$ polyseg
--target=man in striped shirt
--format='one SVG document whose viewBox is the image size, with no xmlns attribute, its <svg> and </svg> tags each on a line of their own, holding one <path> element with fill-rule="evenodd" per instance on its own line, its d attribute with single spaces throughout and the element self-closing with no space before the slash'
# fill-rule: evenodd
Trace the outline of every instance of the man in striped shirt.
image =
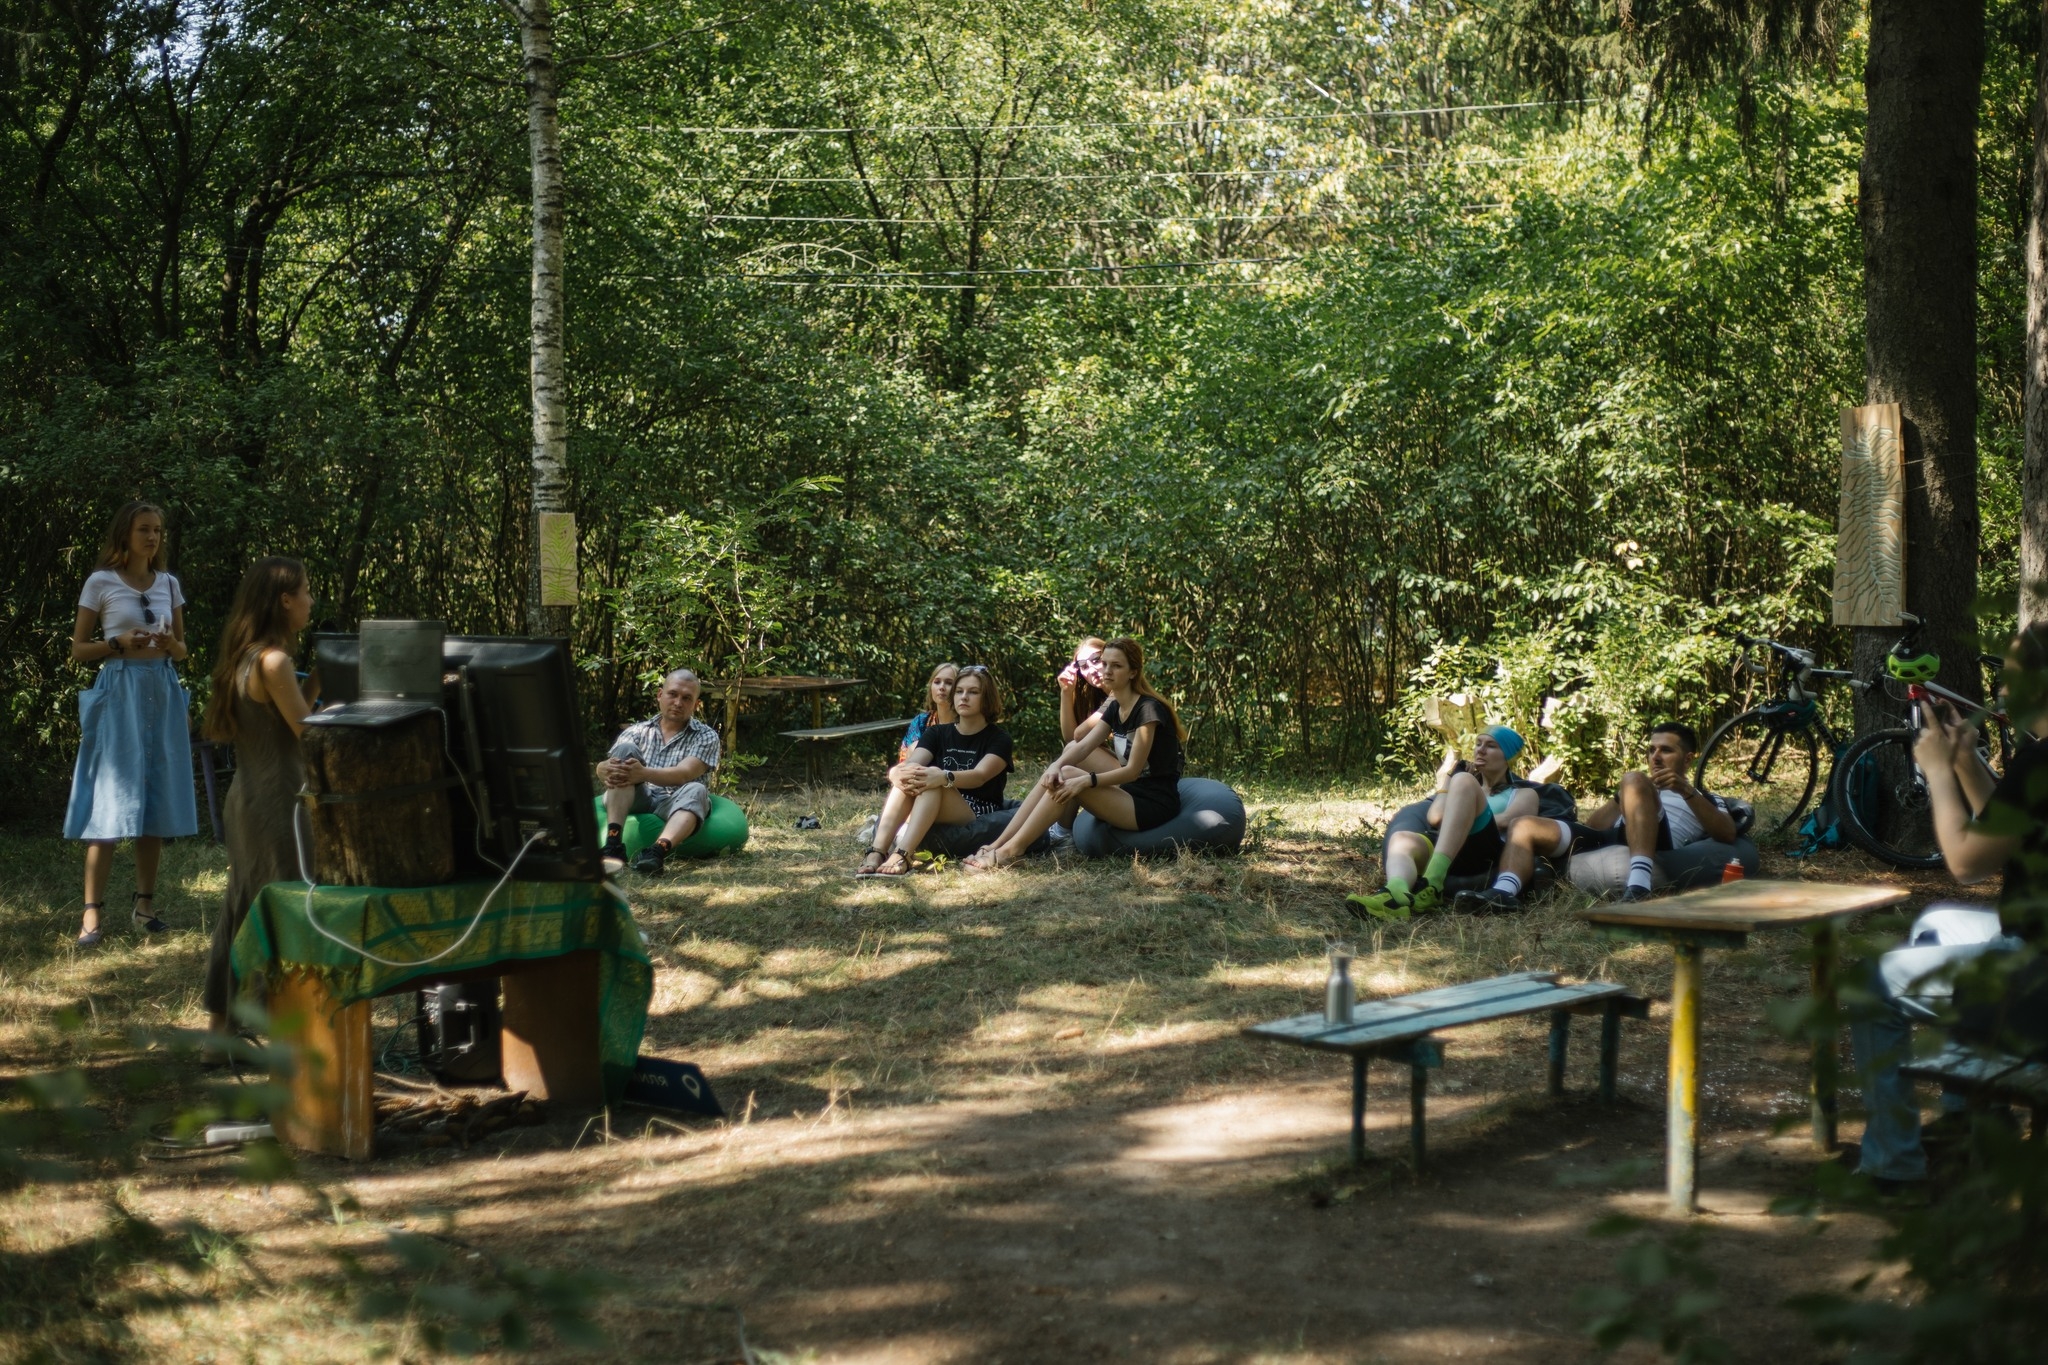
<svg viewBox="0 0 2048 1365">
<path fill-rule="evenodd" d="M 701 685 L 696 673 L 679 667 L 662 678 L 656 716 L 625 728 L 595 771 L 604 785 L 608 826 L 602 854 L 608 864 L 624 865 L 623 824 L 630 814 L 655 813 L 666 821 L 660 838 L 641 851 L 633 870 L 648 875 L 660 875 L 668 852 L 697 831 L 709 811 L 710 795 L 706 780 L 719 764 L 720 740 L 715 731 L 696 717 Z"/>
</svg>

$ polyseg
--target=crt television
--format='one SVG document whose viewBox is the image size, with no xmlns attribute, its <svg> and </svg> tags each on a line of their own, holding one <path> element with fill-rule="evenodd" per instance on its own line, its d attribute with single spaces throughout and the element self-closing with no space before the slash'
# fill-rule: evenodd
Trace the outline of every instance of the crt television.
<svg viewBox="0 0 2048 1365">
<path fill-rule="evenodd" d="M 573 673 L 566 641 L 555 638 L 448 636 L 443 643 L 442 706 L 453 760 L 463 776 L 471 800 L 455 802 L 457 859 L 462 875 L 481 876 L 505 867 L 532 841 L 513 874 L 524 880 L 601 880 L 604 875 Z M 323 703 L 355 701 L 360 693 L 361 642 L 354 634 L 321 634 L 315 640 Z"/>
</svg>

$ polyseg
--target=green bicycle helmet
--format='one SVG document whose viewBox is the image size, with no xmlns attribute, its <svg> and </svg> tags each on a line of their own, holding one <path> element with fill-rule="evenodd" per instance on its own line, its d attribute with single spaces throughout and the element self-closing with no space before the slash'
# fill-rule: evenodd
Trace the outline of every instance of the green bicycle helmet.
<svg viewBox="0 0 2048 1365">
<path fill-rule="evenodd" d="M 1886 663 L 1889 674 L 1895 679 L 1909 683 L 1918 683 L 1931 681 L 1937 677 L 1940 669 L 1940 658 L 1936 653 L 1928 652 L 1908 656 L 1894 651 L 1887 655 Z"/>
</svg>

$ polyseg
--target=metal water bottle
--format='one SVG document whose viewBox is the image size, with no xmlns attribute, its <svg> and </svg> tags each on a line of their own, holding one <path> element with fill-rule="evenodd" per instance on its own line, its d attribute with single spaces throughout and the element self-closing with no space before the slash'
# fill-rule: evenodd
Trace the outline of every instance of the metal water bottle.
<svg viewBox="0 0 2048 1365">
<path fill-rule="evenodd" d="M 1355 988 L 1351 975 L 1351 964 L 1355 953 L 1351 944 L 1334 942 L 1329 945 L 1330 971 L 1326 987 L 1325 1020 L 1332 1024 L 1348 1024 L 1354 1020 Z"/>
</svg>

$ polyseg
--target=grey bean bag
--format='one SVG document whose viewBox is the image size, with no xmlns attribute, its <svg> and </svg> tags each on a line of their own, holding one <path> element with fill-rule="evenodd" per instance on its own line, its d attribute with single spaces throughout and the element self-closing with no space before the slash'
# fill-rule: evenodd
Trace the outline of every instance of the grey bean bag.
<svg viewBox="0 0 2048 1365">
<path fill-rule="evenodd" d="M 1746 876 L 1755 876 L 1759 867 L 1759 849 L 1745 834 L 1732 843 L 1702 840 L 1678 849 L 1655 853 L 1652 880 L 1653 890 L 1682 889 L 1719 882 L 1726 864 L 1731 858 L 1740 861 Z M 1567 868 L 1569 878 L 1577 888 L 1595 896 L 1618 897 L 1625 884 L 1631 856 L 1626 846 L 1613 846 L 1572 855 Z"/>
<path fill-rule="evenodd" d="M 1153 829 L 1133 832 L 1119 830 L 1083 810 L 1074 820 L 1074 848 L 1084 857 L 1174 855 L 1182 846 L 1199 851 L 1234 854 L 1239 851 L 1246 829 L 1246 813 L 1241 799 L 1230 787 L 1212 779 L 1184 777 L 1177 783 L 1182 809 L 1176 817 Z"/>
</svg>

